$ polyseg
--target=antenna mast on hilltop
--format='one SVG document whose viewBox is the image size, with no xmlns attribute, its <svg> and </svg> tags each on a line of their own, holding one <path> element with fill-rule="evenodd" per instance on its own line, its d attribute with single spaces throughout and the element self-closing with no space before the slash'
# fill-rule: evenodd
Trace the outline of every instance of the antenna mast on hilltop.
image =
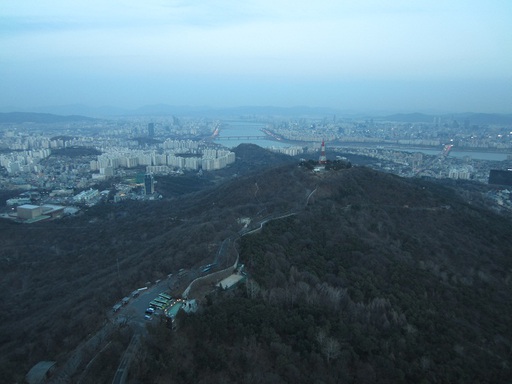
<svg viewBox="0 0 512 384">
<path fill-rule="evenodd" d="M 325 150 L 325 144 L 324 140 L 322 140 L 321 149 L 321 151 L 319 159 L 319 164 L 326 164 L 327 162 L 327 160 Z"/>
</svg>

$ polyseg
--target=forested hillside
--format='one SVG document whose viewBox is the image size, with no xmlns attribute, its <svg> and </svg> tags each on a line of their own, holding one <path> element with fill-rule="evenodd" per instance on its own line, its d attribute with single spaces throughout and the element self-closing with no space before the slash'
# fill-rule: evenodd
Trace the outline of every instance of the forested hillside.
<svg viewBox="0 0 512 384">
<path fill-rule="evenodd" d="M 134 375 L 142 381 L 167 382 L 297 383 L 448 382 L 507 382 L 511 376 L 512 318 L 511 289 L 512 265 L 512 242 L 510 238 L 510 222 L 493 214 L 465 204 L 450 190 L 418 180 L 407 180 L 361 168 L 354 168 L 334 173 L 314 175 L 293 171 L 290 177 L 269 179 L 270 188 L 275 191 L 301 185 L 305 203 L 307 186 L 313 191 L 306 206 L 297 215 L 269 222 L 260 233 L 244 236 L 240 243 L 240 254 L 250 276 L 246 284 L 234 290 L 210 296 L 202 313 L 181 318 L 179 331 L 170 334 L 156 328 L 147 343 L 147 355 L 140 360 Z"/>
<path fill-rule="evenodd" d="M 153 328 L 131 369 L 132 382 L 326 382 L 468 382 L 504 382 L 510 376 L 512 241 L 509 235 L 511 222 L 487 211 L 464 203 L 453 190 L 419 180 L 405 179 L 359 167 L 317 174 L 293 164 L 242 175 L 201 191 L 158 201 L 95 206 L 77 217 L 23 226 L 0 220 L 2 311 L 0 315 L 0 382 L 21 382 L 30 367 L 41 360 L 54 360 L 61 365 L 75 347 L 103 325 L 113 304 L 132 290 L 178 270 L 211 262 L 224 239 L 237 236 L 243 225 L 240 218 L 251 219 L 248 230 L 265 221 L 262 231 L 240 238 L 223 263 L 232 263 L 238 252 L 248 272 L 248 283 L 234 290 L 208 295 L 197 315 L 180 316 L 178 330 L 172 333 L 165 326 Z M 292 213 L 285 219 L 275 218 Z"/>
<path fill-rule="evenodd" d="M 263 186 L 266 178 L 281 177 L 290 175 L 290 168 L 259 172 L 255 179 L 239 176 L 214 188 L 205 184 L 203 192 L 179 182 L 165 187 L 180 196 L 149 202 L 128 201 L 118 204 L 105 204 L 92 207 L 76 217 L 67 217 L 60 220 L 21 225 L 4 220 L 0 220 L 0 267 L 2 271 L 0 282 L 1 295 L 0 330 L 0 383 L 22 382 L 27 371 L 40 360 L 54 360 L 61 365 L 68 357 L 70 352 L 105 323 L 114 303 L 148 281 L 153 282 L 179 270 L 212 262 L 223 240 L 236 234 L 242 227 L 238 220 L 242 215 L 257 218 L 281 209 L 287 210 L 296 204 L 293 186 L 275 194 L 264 188 L 258 189 L 258 180 Z M 261 164 L 266 151 L 260 148 L 257 154 L 253 149 L 246 157 L 241 149 L 237 155 L 247 164 L 254 155 Z M 221 262 L 228 264 L 234 261 L 234 254 Z M 260 196 L 264 196 L 264 202 L 259 201 Z"/>
</svg>

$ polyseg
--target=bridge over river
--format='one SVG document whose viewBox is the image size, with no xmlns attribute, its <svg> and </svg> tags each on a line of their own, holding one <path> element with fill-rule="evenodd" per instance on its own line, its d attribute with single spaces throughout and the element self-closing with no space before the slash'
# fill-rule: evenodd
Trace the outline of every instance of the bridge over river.
<svg viewBox="0 0 512 384">
<path fill-rule="evenodd" d="M 265 135 L 261 136 L 249 135 L 241 135 L 237 136 L 219 136 L 215 137 L 215 139 L 220 140 L 256 140 L 267 139 L 271 137 L 272 136 Z"/>
</svg>

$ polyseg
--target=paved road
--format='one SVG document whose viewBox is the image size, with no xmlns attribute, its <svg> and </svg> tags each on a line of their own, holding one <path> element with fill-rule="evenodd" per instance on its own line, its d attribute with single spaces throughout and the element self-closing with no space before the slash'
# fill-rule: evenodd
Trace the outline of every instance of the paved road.
<svg viewBox="0 0 512 384">
<path fill-rule="evenodd" d="M 297 212 L 289 212 L 291 213 L 284 214 L 276 217 L 272 217 L 264 219 L 257 224 L 256 223 L 256 228 L 250 229 L 251 230 L 246 229 L 239 231 L 239 236 L 243 236 L 258 232 L 262 229 L 265 224 L 271 221 L 285 218 L 290 216 L 297 215 Z"/>
<path fill-rule="evenodd" d="M 120 363 L 117 370 L 112 383 L 115 384 L 123 384 L 126 380 L 130 364 L 139 346 L 140 340 L 140 335 L 136 333 L 132 338 L 130 343 L 123 355 Z"/>
</svg>

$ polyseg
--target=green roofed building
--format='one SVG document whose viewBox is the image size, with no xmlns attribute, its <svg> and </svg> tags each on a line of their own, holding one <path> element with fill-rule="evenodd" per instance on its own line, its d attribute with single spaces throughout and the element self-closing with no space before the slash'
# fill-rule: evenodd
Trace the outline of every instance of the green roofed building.
<svg viewBox="0 0 512 384">
<path fill-rule="evenodd" d="M 177 302 L 166 311 L 166 316 L 169 318 L 175 318 L 177 314 L 183 305 L 182 302 Z"/>
</svg>

